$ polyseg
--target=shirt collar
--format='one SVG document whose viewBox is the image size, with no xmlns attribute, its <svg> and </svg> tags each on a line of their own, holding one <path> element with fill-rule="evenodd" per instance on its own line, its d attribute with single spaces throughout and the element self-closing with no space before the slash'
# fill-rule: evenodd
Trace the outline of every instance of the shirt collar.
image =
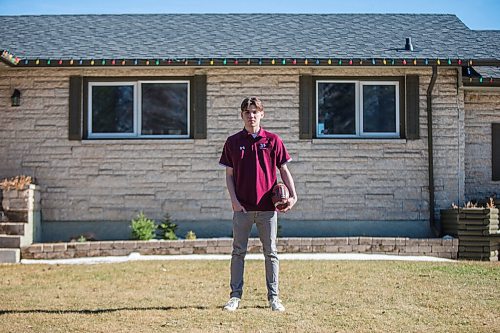
<svg viewBox="0 0 500 333">
<path fill-rule="evenodd" d="M 260 127 L 260 129 L 257 133 L 256 139 L 257 138 L 265 138 L 267 137 L 266 133 L 268 133 L 262 128 L 264 127 Z M 247 136 L 251 136 L 251 132 L 250 134 L 244 127 L 242 131 L 242 136 L 249 137 Z"/>
</svg>

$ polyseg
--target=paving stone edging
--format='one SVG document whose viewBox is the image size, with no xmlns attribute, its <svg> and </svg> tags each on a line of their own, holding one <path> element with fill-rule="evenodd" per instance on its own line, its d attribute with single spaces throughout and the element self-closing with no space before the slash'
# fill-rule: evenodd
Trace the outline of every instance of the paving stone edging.
<svg viewBox="0 0 500 333">
<path fill-rule="evenodd" d="M 191 254 L 230 254 L 232 250 L 232 238 L 218 238 L 216 239 L 180 240 L 172 241 L 167 240 L 149 241 L 104 241 L 60 243 L 38 243 L 22 248 L 21 255 L 22 259 L 60 259 L 86 257 L 111 256 L 126 256 L 135 251 L 143 255 L 168 255 Z M 419 239 L 409 238 L 374 237 L 337 237 L 333 238 L 278 238 L 278 253 L 371 253 L 401 255 L 423 255 L 451 259 L 457 259 L 458 247 L 458 239 L 428 238 Z M 248 253 L 259 253 L 263 251 L 259 238 L 250 238 L 248 245 Z"/>
</svg>

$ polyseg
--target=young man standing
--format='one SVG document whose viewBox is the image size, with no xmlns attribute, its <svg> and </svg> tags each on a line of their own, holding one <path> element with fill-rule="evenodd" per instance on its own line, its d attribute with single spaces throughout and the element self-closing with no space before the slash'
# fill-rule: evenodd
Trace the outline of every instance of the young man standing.
<svg viewBox="0 0 500 333">
<path fill-rule="evenodd" d="M 281 178 L 289 190 L 290 194 L 287 206 L 280 211 L 285 212 L 291 209 L 297 201 L 297 196 L 292 176 L 286 164 L 291 159 L 280 137 L 263 129 L 260 125 L 261 120 L 264 116 L 264 110 L 261 100 L 256 97 L 244 98 L 241 107 L 241 117 L 244 123 L 244 129 L 228 138 L 225 144 L 220 160 L 220 164 L 226 167 L 226 182 L 233 209 L 233 247 L 231 263 L 231 292 L 229 302 L 224 306 L 224 310 L 235 311 L 239 306 L 243 290 L 244 263 L 248 241 L 252 226 L 255 222 L 262 243 L 265 260 L 266 282 L 270 307 L 274 311 L 284 311 L 285 309 L 279 298 L 278 278 L 279 274 L 279 264 L 276 245 L 277 231 L 277 213 L 272 201 L 272 189 L 277 182 L 276 169 L 280 171 Z"/>
</svg>

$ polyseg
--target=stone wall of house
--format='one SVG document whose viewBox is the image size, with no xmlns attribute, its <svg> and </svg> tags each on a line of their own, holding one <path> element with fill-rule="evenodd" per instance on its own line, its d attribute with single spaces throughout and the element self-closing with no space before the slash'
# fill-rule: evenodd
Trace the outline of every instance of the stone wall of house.
<svg viewBox="0 0 500 333">
<path fill-rule="evenodd" d="M 465 153 L 465 171 L 466 175 L 465 184 L 465 190 L 466 200 L 484 200 L 494 194 L 499 198 L 500 196 L 500 181 L 492 181 L 492 149 L 491 145 L 492 139 L 492 123 L 500 123 L 500 89 L 494 90 L 465 90 L 465 138 L 466 142 Z"/>
<path fill-rule="evenodd" d="M 225 188 L 224 169 L 217 163 L 226 137 L 242 128 L 238 107 L 243 97 L 250 95 L 262 96 L 265 107 L 264 127 L 282 136 L 293 159 L 289 167 L 294 177 L 300 200 L 295 209 L 283 217 L 290 220 L 395 221 L 423 221 L 429 218 L 426 92 L 432 73 L 429 68 L 324 68 L 303 67 L 293 68 L 220 68 L 136 68 L 16 69 L 0 67 L 0 178 L 20 174 L 33 175 L 41 188 L 43 221 L 128 221 L 141 210 L 151 217 L 160 219 L 166 211 L 176 220 L 227 220 L 231 218 L 229 197 Z M 69 75 L 98 76 L 171 76 L 192 75 L 196 73 L 207 73 L 207 92 L 208 134 L 206 140 L 102 140 L 68 141 Z M 420 74 L 420 140 L 409 141 L 402 139 L 391 140 L 329 139 L 299 140 L 299 74 L 321 75 L 374 76 Z M 448 206 L 460 196 L 457 174 L 463 175 L 463 157 L 460 163 L 457 154 L 463 154 L 463 142 L 458 139 L 459 127 L 463 125 L 463 100 L 457 92 L 456 69 L 440 68 L 434 92 L 434 144 L 437 211 Z M 10 107 L 10 95 L 15 87 L 22 92 L 21 107 Z"/>
</svg>

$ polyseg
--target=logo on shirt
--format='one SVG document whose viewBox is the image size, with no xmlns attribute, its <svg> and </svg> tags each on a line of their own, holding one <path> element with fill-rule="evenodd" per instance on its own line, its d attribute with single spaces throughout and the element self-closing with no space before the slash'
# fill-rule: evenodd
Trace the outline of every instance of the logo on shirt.
<svg viewBox="0 0 500 333">
<path fill-rule="evenodd" d="M 259 145 L 259 149 L 262 150 L 268 149 L 267 148 L 267 143 L 260 143 Z"/>
<path fill-rule="evenodd" d="M 245 150 L 245 146 L 241 146 L 239 147 L 240 151 L 241 151 Z"/>
</svg>

